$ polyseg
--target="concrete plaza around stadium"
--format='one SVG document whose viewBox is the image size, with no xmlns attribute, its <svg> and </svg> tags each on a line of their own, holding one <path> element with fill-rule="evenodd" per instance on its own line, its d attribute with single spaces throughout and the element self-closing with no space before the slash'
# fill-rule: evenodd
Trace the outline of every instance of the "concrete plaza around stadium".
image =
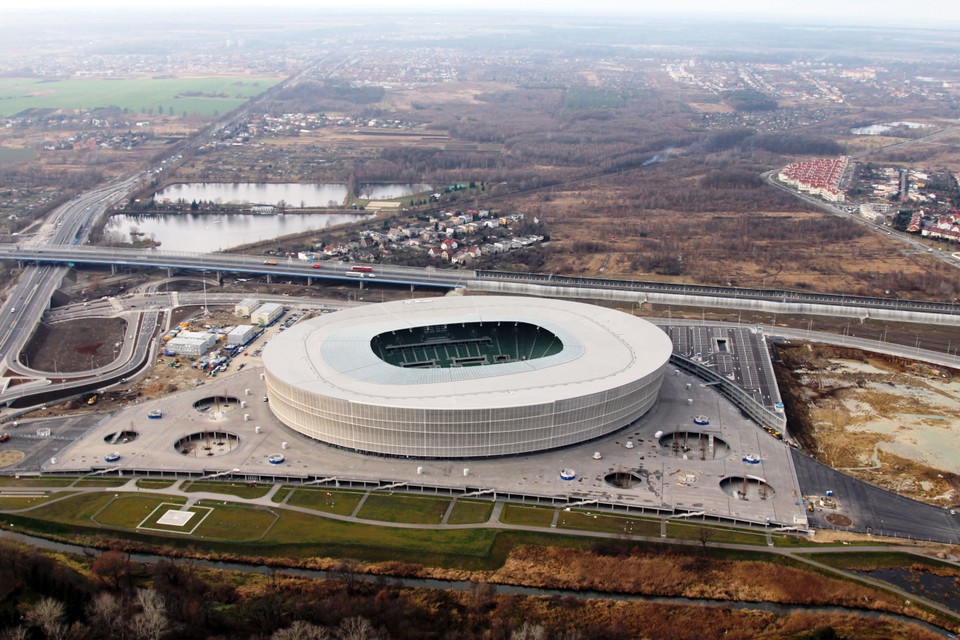
<svg viewBox="0 0 960 640">
<path fill-rule="evenodd" d="M 249 481 L 326 481 L 327 486 L 396 485 L 393 489 L 435 492 L 487 489 L 481 497 L 548 501 L 552 504 L 613 503 L 654 512 L 704 512 L 708 517 L 785 525 L 806 524 L 798 496 L 796 476 L 787 445 L 763 431 L 720 396 L 713 386 L 701 386 L 700 380 L 669 368 L 657 404 L 638 422 L 611 435 L 582 444 L 537 454 L 474 460 L 409 460 L 371 456 L 331 447 L 305 437 L 280 424 L 263 401 L 262 367 L 251 367 L 239 373 L 163 399 L 141 403 L 105 417 L 83 437 L 40 466 L 43 472 L 82 474 L 105 469 L 105 475 L 130 474 L 212 476 Z M 686 455 L 658 443 L 654 433 L 703 431 L 722 439 L 730 448 L 721 458 L 701 460 L 696 447 Z M 724 477 L 762 478 L 771 489 L 761 496 L 750 490 L 746 501 L 719 487 Z M 231 433 L 240 439 L 232 446 L 215 437 L 185 456 L 175 445 L 192 434 L 204 432 Z M 605 479 L 610 473 L 629 473 L 637 482 L 631 489 L 612 486 Z M 246 402 L 245 407 L 225 401 L 198 411 L 194 404 L 210 397 L 233 398 Z M 137 431 L 136 440 L 108 442 L 104 439 L 123 431 Z M 163 419 L 149 419 L 146 414 L 159 407 L 163 412 Z M 571 469 L 577 474 L 574 480 L 560 479 L 563 469 Z M 697 416 L 708 418 L 709 426 L 694 425 Z M 117 462 L 105 462 L 106 454 L 120 453 Z M 270 457 L 280 454 L 285 458 L 281 464 L 271 464 Z M 751 453 L 760 459 L 755 465 L 743 460 Z"/>
</svg>

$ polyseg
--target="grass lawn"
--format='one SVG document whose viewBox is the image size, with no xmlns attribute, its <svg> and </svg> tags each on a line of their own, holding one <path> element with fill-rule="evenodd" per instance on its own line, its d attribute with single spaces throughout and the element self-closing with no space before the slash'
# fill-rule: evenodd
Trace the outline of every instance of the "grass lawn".
<svg viewBox="0 0 960 640">
<path fill-rule="evenodd" d="M 11 116 L 27 109 L 38 108 L 67 109 L 86 109 L 114 106 L 137 113 L 158 113 L 162 109 L 165 114 L 210 116 L 229 112 L 279 82 L 280 78 L 260 77 L 195 77 L 191 78 L 125 79 L 78 79 L 43 81 L 30 78 L 0 78 L 0 116 Z"/>
<path fill-rule="evenodd" d="M 111 491 L 75 495 L 54 503 L 42 505 L 27 514 L 3 516 L 20 530 L 67 536 L 105 534 L 90 518 L 95 514 L 102 525 L 117 528 L 109 535 L 177 548 L 187 547 L 238 556 L 291 558 L 326 557 L 354 558 L 373 562 L 390 560 L 404 563 L 471 569 L 494 569 L 502 565 L 510 550 L 520 543 L 588 548 L 597 540 L 551 531 L 500 531 L 483 528 L 446 530 L 409 529 L 339 521 L 278 508 L 269 509 L 204 499 L 196 508 L 196 519 L 182 528 L 160 527 L 171 534 L 134 529 L 150 515 L 149 528 L 165 513 L 164 502 L 172 509 L 184 503 L 183 497 L 126 493 L 115 498 Z M 371 495 L 386 502 L 388 512 L 402 515 L 415 509 L 408 502 L 419 501 L 415 508 L 438 521 L 448 500 L 413 496 Z M 548 527 L 554 509 L 507 504 L 505 521 Z M 580 512 L 562 512 L 565 517 L 589 519 L 591 527 L 613 527 L 632 520 L 635 532 L 650 521 L 602 516 L 595 519 Z M 482 501 L 465 501 L 460 518 L 480 518 L 491 505 Z M 744 559 L 770 559 L 766 553 L 708 549 L 708 553 Z M 337 492 L 336 501 L 357 503 L 360 493 Z M 322 490 L 295 490 L 291 500 L 301 494 L 317 500 Z"/>
<path fill-rule="evenodd" d="M 293 489 L 293 494 L 286 504 L 339 515 L 348 515 L 352 514 L 364 493 L 322 489 L 299 489 Z"/>
<path fill-rule="evenodd" d="M 45 496 L 39 497 L 0 497 L 0 510 L 17 510 L 37 506 L 55 497 L 62 497 L 67 494 L 61 493 L 56 493 Z"/>
<path fill-rule="evenodd" d="M 114 499 L 113 493 L 99 492 L 81 494 L 37 508 L 30 513 L 31 518 L 53 521 L 59 523 L 87 526 L 94 526 L 90 519 L 93 515 L 99 511 L 110 501 Z"/>
<path fill-rule="evenodd" d="M 134 494 L 119 494 L 121 495 L 106 506 L 95 518 L 96 522 L 104 526 L 126 529 L 134 529 L 163 502 L 169 503 L 184 504 L 183 498 L 156 495 Z"/>
<path fill-rule="evenodd" d="M 489 501 L 469 500 L 457 500 L 451 513 L 447 521 L 448 524 L 468 524 L 483 523 L 488 521 L 492 512 L 494 504 Z"/>
<path fill-rule="evenodd" d="M 825 553 L 819 554 L 814 552 L 802 554 L 797 554 L 839 569 L 866 571 L 887 568 L 909 567 L 919 564 L 936 568 L 944 568 L 956 572 L 956 567 L 948 563 L 941 562 L 935 559 L 897 552 L 860 552 L 853 551 L 846 553 Z"/>
<path fill-rule="evenodd" d="M 667 537 L 671 538 L 689 540 L 700 540 L 702 531 L 706 532 L 706 541 L 711 542 L 756 545 L 766 545 L 766 534 L 762 532 L 756 532 L 718 527 L 704 526 L 697 524 L 668 521 L 666 529 Z"/>
<path fill-rule="evenodd" d="M 184 492 L 205 492 L 232 495 L 237 497 L 250 499 L 262 497 L 268 493 L 272 486 L 269 484 L 254 484 L 252 485 L 233 483 L 206 481 L 196 481 L 183 486 Z"/>
<path fill-rule="evenodd" d="M 164 489 L 174 484 L 176 480 L 155 479 L 143 478 L 137 481 L 137 486 L 146 489 Z"/>
<path fill-rule="evenodd" d="M 555 508 L 547 507 L 540 507 L 511 504 L 506 504 L 501 513 L 500 520 L 507 524 L 531 526 L 549 527 L 553 520 Z"/>
<path fill-rule="evenodd" d="M 79 487 L 116 487 L 124 485 L 129 482 L 129 478 L 86 478 L 75 481 L 77 482 L 72 486 Z"/>
<path fill-rule="evenodd" d="M 281 511 L 279 520 L 256 545 L 256 554 L 270 555 L 350 557 L 362 560 L 379 561 L 387 560 L 444 566 L 452 564 L 486 562 L 497 532 L 485 529 L 448 530 L 400 529 L 360 523 L 344 522 L 296 512 Z"/>
<path fill-rule="evenodd" d="M 366 499 L 357 516 L 364 519 L 386 522 L 398 522 L 422 524 L 439 524 L 450 502 L 449 498 L 426 497 L 392 494 L 373 493 Z"/>
<path fill-rule="evenodd" d="M 598 514 L 576 511 L 562 511 L 559 516 L 557 524 L 558 528 L 642 536 L 659 537 L 660 533 L 660 521 Z"/>
<path fill-rule="evenodd" d="M 213 509 L 194 533 L 195 537 L 229 540 L 235 542 L 250 542 L 258 540 L 278 521 L 278 516 L 266 509 L 243 505 L 227 505 L 213 504 L 208 499 L 202 506 Z M 203 517 L 203 513 L 198 511 L 196 518 Z"/>
<path fill-rule="evenodd" d="M 4 476 L 0 478 L 0 486 L 29 487 L 65 487 L 74 483 L 77 478 L 53 477 L 27 477 L 17 478 L 10 476 Z"/>
<path fill-rule="evenodd" d="M 292 487 L 284 486 L 279 489 L 271 498 L 272 502 L 277 503 L 281 503 L 284 499 L 292 490 Z"/>
</svg>

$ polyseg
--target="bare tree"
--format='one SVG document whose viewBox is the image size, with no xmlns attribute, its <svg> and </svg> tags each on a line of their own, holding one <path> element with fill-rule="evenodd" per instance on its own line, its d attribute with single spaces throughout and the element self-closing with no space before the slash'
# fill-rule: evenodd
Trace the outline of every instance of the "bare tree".
<svg viewBox="0 0 960 640">
<path fill-rule="evenodd" d="M 30 633 L 28 628 L 21 625 L 5 629 L 0 634 L 0 640 L 28 640 Z"/>
<path fill-rule="evenodd" d="M 308 622 L 297 620 L 290 627 L 278 630 L 270 636 L 270 640 L 332 640 L 333 636 L 327 628 L 315 625 Z"/>
<path fill-rule="evenodd" d="M 142 611 L 130 617 L 129 626 L 134 636 L 140 640 L 158 640 L 167 630 L 169 625 L 166 613 L 166 608 L 160 595 L 154 589 L 142 589 L 137 592 L 136 602 Z"/>
<path fill-rule="evenodd" d="M 697 539 L 701 544 L 704 551 L 714 536 L 714 530 L 705 526 L 701 526 L 697 532 Z"/>
<path fill-rule="evenodd" d="M 64 622 L 65 616 L 65 608 L 62 602 L 52 598 L 42 598 L 28 614 L 28 619 L 32 625 L 40 628 L 49 640 L 58 640 L 66 636 L 67 627 Z"/>
<path fill-rule="evenodd" d="M 98 593 L 88 605 L 87 610 L 88 619 L 95 633 L 99 635 L 110 635 L 118 640 L 123 640 L 126 636 L 126 630 L 123 625 L 117 623 L 122 619 L 123 607 L 119 599 L 110 592 L 103 591 Z"/>
<path fill-rule="evenodd" d="M 546 630 L 540 625 L 524 622 L 522 626 L 511 633 L 510 640 L 547 640 L 547 635 Z"/>
<path fill-rule="evenodd" d="M 336 638 L 339 640 L 379 640 L 381 636 L 370 621 L 363 617 L 357 616 L 342 620 L 336 632 Z"/>
</svg>

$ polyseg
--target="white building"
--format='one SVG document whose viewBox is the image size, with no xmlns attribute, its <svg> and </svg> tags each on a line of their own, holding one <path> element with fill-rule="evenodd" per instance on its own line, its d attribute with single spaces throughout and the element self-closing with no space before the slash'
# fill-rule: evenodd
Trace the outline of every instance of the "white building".
<svg viewBox="0 0 960 640">
<path fill-rule="evenodd" d="M 190 356 L 199 356 L 205 353 L 213 347 L 217 342 L 217 338 L 216 334 L 204 332 L 195 332 L 183 331 L 177 337 L 173 338 L 167 342 L 164 348 L 166 350 L 172 351 L 179 355 Z"/>
<path fill-rule="evenodd" d="M 252 325 L 238 325 L 227 334 L 227 342 L 228 346 L 237 346 L 245 344 L 251 340 L 256 332 L 256 327 Z"/>
<path fill-rule="evenodd" d="M 282 305 L 278 303 L 265 303 L 250 313 L 250 318 L 251 322 L 259 324 L 268 325 L 282 315 L 284 309 Z"/>
<path fill-rule="evenodd" d="M 258 307 L 260 303 L 259 300 L 251 298 L 246 298 L 235 305 L 235 315 L 241 317 L 246 317 L 250 316 L 252 311 Z"/>
</svg>

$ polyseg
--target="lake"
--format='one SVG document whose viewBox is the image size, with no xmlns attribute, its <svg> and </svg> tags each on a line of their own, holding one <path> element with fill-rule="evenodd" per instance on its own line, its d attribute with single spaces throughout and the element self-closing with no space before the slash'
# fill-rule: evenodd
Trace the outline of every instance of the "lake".
<svg viewBox="0 0 960 640">
<path fill-rule="evenodd" d="M 340 224 L 358 221 L 372 216 L 372 214 L 332 214 L 318 213 L 306 214 L 288 213 L 284 215 L 218 214 L 183 213 L 179 214 L 135 215 L 117 215 L 110 218 L 105 229 L 108 238 L 114 234 L 122 235 L 122 241 L 131 241 L 130 231 L 142 232 L 143 237 L 161 242 L 161 250 L 202 253 L 218 251 L 254 242 L 272 239 L 285 235 L 322 229 Z"/>
<path fill-rule="evenodd" d="M 255 183 L 179 183 L 171 185 L 156 193 L 154 197 L 159 201 L 166 199 L 172 201 L 183 200 L 189 203 L 194 201 L 227 204 L 244 204 L 275 205 L 282 200 L 287 204 L 288 209 L 302 206 L 313 207 L 342 206 L 348 194 L 347 184 Z M 360 187 L 360 196 L 365 199 L 382 200 L 403 197 L 432 190 L 429 184 L 365 184 Z"/>
</svg>

